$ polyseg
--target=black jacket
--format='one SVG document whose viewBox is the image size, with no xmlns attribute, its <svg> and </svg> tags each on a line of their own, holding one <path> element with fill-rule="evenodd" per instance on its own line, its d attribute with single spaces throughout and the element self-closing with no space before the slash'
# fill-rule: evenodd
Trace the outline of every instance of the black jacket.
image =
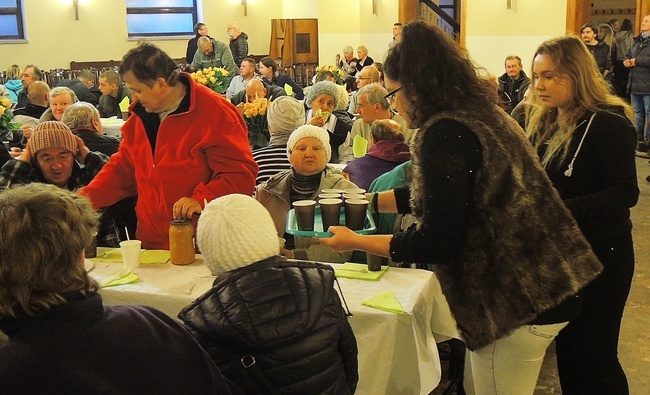
<svg viewBox="0 0 650 395">
<path fill-rule="evenodd" d="M 627 87 L 628 93 L 635 94 L 650 95 L 650 34 L 643 37 L 640 35 L 636 37 L 635 36 L 633 44 L 628 53 L 626 59 L 635 58 L 635 66 L 630 68 Z"/>
<path fill-rule="evenodd" d="M 241 63 L 248 55 L 248 41 L 247 43 L 248 35 L 242 31 L 237 38 L 233 39 L 229 42 L 229 47 L 231 51 L 236 67 L 240 67 Z"/>
<path fill-rule="evenodd" d="M 524 97 L 526 91 L 530 85 L 530 80 L 522 69 L 518 79 L 512 79 L 505 72 L 498 80 L 498 94 L 501 101 L 501 106 L 506 112 L 510 113 Z"/>
<path fill-rule="evenodd" d="M 284 394 L 354 394 L 358 379 L 357 344 L 334 286 L 335 275 L 331 267 L 313 262 L 299 261 L 287 261 L 284 257 L 276 256 L 219 275 L 211 289 L 181 311 L 178 315 L 212 358 L 225 376 L 232 380 L 249 394 L 262 393 L 239 362 L 242 357 L 251 354 L 274 385 Z"/>
</svg>

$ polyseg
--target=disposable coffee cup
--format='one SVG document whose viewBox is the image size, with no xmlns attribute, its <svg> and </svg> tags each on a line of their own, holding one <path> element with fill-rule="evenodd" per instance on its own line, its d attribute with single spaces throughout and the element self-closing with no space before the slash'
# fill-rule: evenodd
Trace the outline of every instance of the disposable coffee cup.
<svg viewBox="0 0 650 395">
<path fill-rule="evenodd" d="M 129 111 L 122 111 L 122 120 L 126 121 L 128 118 L 130 114 Z"/>
<path fill-rule="evenodd" d="M 377 271 L 381 270 L 381 268 L 383 257 L 374 254 L 368 253 L 366 253 L 366 258 L 369 272 L 370 271 Z"/>
<path fill-rule="evenodd" d="M 365 199 L 365 196 L 366 190 L 362 188 L 349 188 L 351 189 L 347 189 L 342 193 L 353 194 L 363 194 Z"/>
<path fill-rule="evenodd" d="M 141 242 L 140 240 L 128 240 L 120 242 L 120 247 L 121 249 L 124 266 L 129 269 L 132 269 L 140 266 Z"/>
<path fill-rule="evenodd" d="M 84 257 L 87 258 L 93 258 L 97 256 L 97 234 L 95 233 L 91 241 L 84 251 Z"/>
<path fill-rule="evenodd" d="M 314 225 L 315 207 L 316 201 L 312 200 L 302 200 L 293 202 L 294 209 L 298 230 L 305 231 L 314 231 Z"/>
<path fill-rule="evenodd" d="M 350 199 L 363 200 L 365 199 L 365 194 L 346 193 L 344 193 L 342 197 L 346 200 Z"/>
<path fill-rule="evenodd" d="M 345 201 L 345 217 L 346 225 L 349 229 L 354 230 L 361 230 L 364 228 L 368 203 L 368 200 L 358 199 L 349 199 Z"/>
<path fill-rule="evenodd" d="M 323 229 L 323 231 L 327 232 L 330 226 L 338 226 L 340 223 L 340 213 L 343 202 L 341 199 L 330 198 L 332 199 L 323 199 L 319 200 Z"/>
<path fill-rule="evenodd" d="M 337 193 L 322 193 L 318 195 L 319 199 L 337 199 L 341 197 L 341 195 Z"/>
<path fill-rule="evenodd" d="M 344 193 L 344 190 L 340 189 L 333 189 L 329 188 L 331 189 L 322 189 L 321 192 L 324 193 L 331 193 L 340 194 Z"/>
</svg>

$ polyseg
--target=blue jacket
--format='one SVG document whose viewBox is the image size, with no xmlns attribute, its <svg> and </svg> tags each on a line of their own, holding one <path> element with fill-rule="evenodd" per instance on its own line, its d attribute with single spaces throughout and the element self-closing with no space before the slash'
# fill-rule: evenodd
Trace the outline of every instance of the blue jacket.
<svg viewBox="0 0 650 395">
<path fill-rule="evenodd" d="M 18 79 L 12 79 L 14 80 L 10 80 L 6 81 L 4 85 L 8 92 L 9 98 L 10 99 L 12 103 L 16 103 L 18 100 L 18 95 L 23 88 L 22 81 Z"/>
</svg>

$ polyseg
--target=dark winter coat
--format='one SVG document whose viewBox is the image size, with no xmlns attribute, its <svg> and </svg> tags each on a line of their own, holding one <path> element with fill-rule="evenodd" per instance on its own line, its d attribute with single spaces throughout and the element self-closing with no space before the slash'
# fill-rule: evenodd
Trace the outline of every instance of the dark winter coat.
<svg viewBox="0 0 650 395">
<path fill-rule="evenodd" d="M 650 35 L 643 36 L 641 35 L 635 37 L 632 45 L 625 59 L 635 59 L 635 66 L 630 68 L 627 87 L 628 93 L 633 94 L 650 95 Z"/>
<path fill-rule="evenodd" d="M 242 31 L 237 38 L 233 39 L 229 42 L 229 47 L 233 57 L 235 63 L 237 67 L 239 67 L 244 58 L 248 57 L 248 35 Z"/>
<path fill-rule="evenodd" d="M 358 380 L 357 344 L 333 285 L 335 278 L 332 267 L 312 262 L 287 260 L 279 255 L 259 262 L 219 275 L 210 290 L 182 310 L 178 315 L 212 358 L 225 376 L 235 382 L 248 394 L 259 394 L 261 391 L 242 366 L 240 360 L 243 356 L 252 355 L 273 384 L 284 394 L 354 394 Z"/>
<path fill-rule="evenodd" d="M 518 79 L 512 79 L 505 73 L 498 78 L 498 94 L 500 98 L 502 106 L 506 112 L 510 113 L 524 97 L 526 91 L 530 85 L 530 80 L 522 69 Z"/>
</svg>

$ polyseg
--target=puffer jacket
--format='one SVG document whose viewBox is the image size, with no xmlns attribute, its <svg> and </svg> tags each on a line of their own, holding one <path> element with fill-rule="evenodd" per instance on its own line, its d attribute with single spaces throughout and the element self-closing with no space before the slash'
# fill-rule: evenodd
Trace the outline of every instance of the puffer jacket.
<svg viewBox="0 0 650 395">
<path fill-rule="evenodd" d="M 635 37 L 633 44 L 628 53 L 626 59 L 635 58 L 635 66 L 630 68 L 627 87 L 630 94 L 650 95 L 650 35 L 640 36 Z"/>
<path fill-rule="evenodd" d="M 286 227 L 286 220 L 287 214 L 292 207 L 290 197 L 292 178 L 292 169 L 277 174 L 264 183 L 256 186 L 255 197 L 270 213 L 273 219 L 280 238 L 284 235 Z M 335 252 L 330 247 L 320 243 L 317 238 L 307 237 L 294 237 L 295 245 L 293 256 L 297 259 L 305 259 L 318 261 L 343 263 L 351 259 L 353 252 Z M 344 190 L 358 188 L 355 184 L 345 179 L 340 170 L 327 166 L 321 175 L 321 181 L 318 189 L 310 199 L 318 201 L 317 197 L 321 190 L 333 188 Z"/>
<path fill-rule="evenodd" d="M 241 31 L 240 35 L 235 38 L 230 40 L 229 45 L 230 50 L 232 54 L 234 61 L 237 67 L 239 67 L 244 58 L 248 57 L 248 35 Z"/>
<path fill-rule="evenodd" d="M 284 394 L 354 394 L 358 380 L 357 343 L 334 286 L 335 276 L 332 267 L 312 262 L 289 261 L 279 255 L 219 275 L 211 289 L 181 311 L 179 317 L 209 354 L 224 375 L 249 394 L 263 393 L 240 362 L 241 358 L 250 354 L 272 383 Z"/>
</svg>

